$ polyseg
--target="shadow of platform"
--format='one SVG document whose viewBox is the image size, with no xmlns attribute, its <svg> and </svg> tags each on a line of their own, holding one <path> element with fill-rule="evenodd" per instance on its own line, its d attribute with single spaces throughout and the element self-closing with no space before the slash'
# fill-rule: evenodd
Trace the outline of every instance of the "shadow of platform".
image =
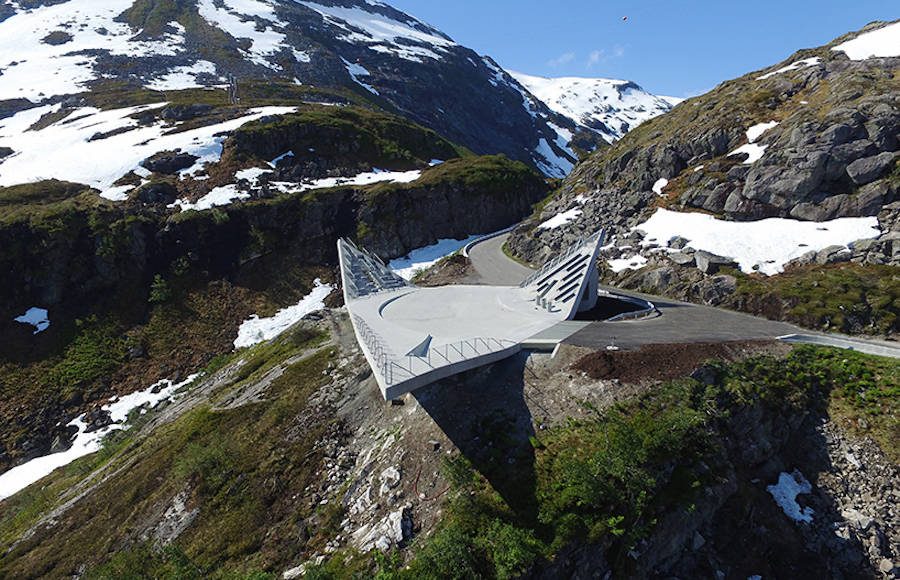
<svg viewBox="0 0 900 580">
<path fill-rule="evenodd" d="M 528 522 L 536 522 L 535 481 L 535 452 L 530 440 L 535 434 L 534 419 L 524 397 L 524 377 L 529 353 L 521 352 L 508 359 L 443 380 L 413 392 L 416 400 L 480 474 L 484 476 L 517 516 Z"/>
</svg>

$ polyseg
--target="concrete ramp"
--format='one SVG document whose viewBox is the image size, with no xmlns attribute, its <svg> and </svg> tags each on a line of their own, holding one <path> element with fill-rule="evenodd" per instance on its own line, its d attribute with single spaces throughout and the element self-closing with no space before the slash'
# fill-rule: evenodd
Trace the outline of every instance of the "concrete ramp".
<svg viewBox="0 0 900 580">
<path fill-rule="evenodd" d="M 595 259 L 603 234 L 599 232 L 582 241 L 518 286 L 478 286 L 458 285 L 433 288 L 420 288 L 392 274 L 380 259 L 346 240 L 338 240 L 338 248 L 345 300 L 358 341 L 385 399 L 391 399 L 446 377 L 512 356 L 526 345 L 542 348 L 558 343 L 578 328 L 557 326 L 574 316 L 577 311 L 597 295 Z"/>
</svg>

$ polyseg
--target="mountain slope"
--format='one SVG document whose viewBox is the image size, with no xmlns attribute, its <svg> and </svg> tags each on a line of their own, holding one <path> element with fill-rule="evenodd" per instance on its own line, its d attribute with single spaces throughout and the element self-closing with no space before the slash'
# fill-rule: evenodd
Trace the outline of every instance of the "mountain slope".
<svg viewBox="0 0 900 580">
<path fill-rule="evenodd" d="M 197 0 L 116 0 L 101 3 L 94 0 L 68 0 L 60 2 L 0 3 L 0 110 L 19 110 L 33 104 L 53 104 L 67 96 L 126 89 L 167 92 L 195 88 L 229 91 L 229 80 L 286 83 L 311 100 L 322 100 L 306 90 L 313 87 L 345 91 L 374 106 L 397 112 L 480 154 L 504 153 L 514 159 L 542 167 L 549 173 L 560 177 L 576 158 L 555 143 L 557 132 L 549 127 L 545 118 L 574 133 L 575 125 L 538 104 L 529 107 L 517 82 L 499 72 L 494 63 L 457 44 L 441 32 L 381 2 L 356 0 L 297 2 L 289 0 Z M 543 115 L 531 114 L 535 106 Z"/>
<path fill-rule="evenodd" d="M 633 82 L 613 79 L 572 77 L 548 78 L 513 72 L 512 76 L 554 111 L 571 119 L 578 125 L 597 132 L 610 144 L 640 124 L 672 109 L 681 99 L 652 95 Z"/>
<path fill-rule="evenodd" d="M 656 292 L 674 291 L 682 298 L 735 306 L 828 328 L 835 324 L 845 332 L 897 332 L 893 268 L 900 265 L 900 80 L 900 23 L 875 23 L 818 48 L 801 50 L 782 62 L 725 83 L 638 127 L 616 143 L 585 160 L 567 178 L 558 197 L 547 204 L 535 223 L 513 235 L 510 246 L 528 261 L 540 260 L 587 231 L 602 227 L 618 237 L 607 253 L 613 284 L 619 271 L 642 269 L 628 284 Z M 847 283 L 829 282 L 834 290 L 812 317 L 797 310 L 813 298 L 779 284 L 766 303 L 751 293 L 766 294 L 770 291 L 746 282 L 740 275 L 770 275 L 809 264 L 811 271 L 848 260 L 862 267 L 846 270 Z M 878 279 L 878 290 L 853 294 L 846 289 L 868 285 Z M 562 227 L 551 227 L 550 217 L 561 214 L 570 218 Z M 720 268 L 731 267 L 738 277 L 714 277 Z M 843 315 L 851 304 L 860 316 Z M 825 284 L 809 278 L 811 289 Z"/>
</svg>

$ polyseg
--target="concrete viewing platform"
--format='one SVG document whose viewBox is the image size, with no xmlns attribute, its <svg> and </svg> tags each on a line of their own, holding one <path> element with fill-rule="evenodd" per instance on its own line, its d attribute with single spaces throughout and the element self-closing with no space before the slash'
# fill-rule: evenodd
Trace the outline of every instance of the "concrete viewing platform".
<svg viewBox="0 0 900 580">
<path fill-rule="evenodd" d="M 385 399 L 391 399 L 443 378 L 511 356 L 523 348 L 550 348 L 581 328 L 580 324 L 559 325 L 582 311 L 591 309 L 597 301 L 598 287 L 596 257 L 604 236 L 602 231 L 583 240 L 527 278 L 518 286 L 483 286 L 455 285 L 431 288 L 419 288 L 395 275 L 377 258 L 346 240 L 337 241 L 345 299 L 357 337 Z"/>
</svg>

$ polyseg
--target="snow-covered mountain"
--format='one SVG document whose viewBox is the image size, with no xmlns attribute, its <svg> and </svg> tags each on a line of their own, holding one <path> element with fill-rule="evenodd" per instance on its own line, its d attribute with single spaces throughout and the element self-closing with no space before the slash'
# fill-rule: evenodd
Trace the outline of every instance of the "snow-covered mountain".
<svg viewBox="0 0 900 580">
<path fill-rule="evenodd" d="M 27 3 L 0 0 L 0 117 L 37 105 L 53 105 L 71 97 L 108 91 L 176 91 L 190 89 L 228 90 L 228 81 L 273 83 L 272 93 L 283 94 L 290 88 L 309 91 L 302 99 L 323 99 L 313 89 L 343 92 L 388 111 L 401 114 L 478 153 L 501 153 L 534 165 L 555 176 L 563 176 L 577 159 L 557 142 L 559 133 L 547 121 L 570 133 L 579 131 L 574 123 L 531 100 L 524 89 L 490 60 L 454 42 L 447 35 L 415 18 L 376 0 L 103 0 L 31 0 Z M 271 104 L 290 105 L 289 99 Z"/>
<path fill-rule="evenodd" d="M 609 143 L 618 139 L 641 123 L 668 111 L 684 99 L 666 97 L 650 94 L 632 81 L 597 78 L 566 77 L 556 78 L 539 77 L 511 71 L 512 76 L 552 110 L 567 117 L 582 127 L 597 132 Z"/>
</svg>

